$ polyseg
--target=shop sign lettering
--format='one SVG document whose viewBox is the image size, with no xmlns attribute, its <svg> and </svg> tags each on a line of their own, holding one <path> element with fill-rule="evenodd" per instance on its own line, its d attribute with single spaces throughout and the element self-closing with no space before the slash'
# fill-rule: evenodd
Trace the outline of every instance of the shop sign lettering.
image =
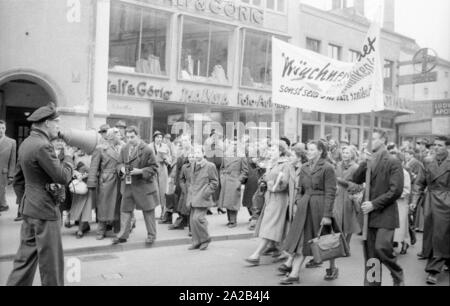
<svg viewBox="0 0 450 306">
<path fill-rule="evenodd" d="M 251 96 L 250 94 L 239 93 L 238 96 L 238 102 L 240 106 L 256 108 L 260 108 L 269 109 L 273 107 L 272 98 L 270 97 L 265 97 L 262 95 Z M 288 108 L 290 107 L 277 104 L 275 104 L 275 107 L 281 109 L 290 109 Z"/>
<path fill-rule="evenodd" d="M 245 5 L 240 4 L 230 0 L 172 0 L 172 5 L 182 9 L 191 10 L 195 10 L 201 12 L 209 12 L 218 15 L 224 16 L 244 22 L 259 24 L 263 24 L 264 18 L 264 11 L 256 8 Z"/>
<path fill-rule="evenodd" d="M 214 91 L 210 89 L 196 90 L 190 90 L 183 87 L 181 95 L 180 102 L 185 103 L 210 104 L 208 105 L 220 105 L 224 106 L 229 105 L 229 99 L 227 93 L 219 93 Z"/>
<path fill-rule="evenodd" d="M 119 79 L 115 81 L 108 81 L 108 94 L 116 95 L 133 97 L 142 98 L 147 98 L 157 100 L 162 100 L 166 101 L 171 99 L 173 92 L 166 89 L 162 87 L 157 87 L 150 84 L 144 81 L 137 83 L 137 85 L 132 83 L 128 80 Z"/>
<path fill-rule="evenodd" d="M 450 117 L 450 101 L 437 101 L 433 102 L 433 113 L 434 117 Z"/>
</svg>

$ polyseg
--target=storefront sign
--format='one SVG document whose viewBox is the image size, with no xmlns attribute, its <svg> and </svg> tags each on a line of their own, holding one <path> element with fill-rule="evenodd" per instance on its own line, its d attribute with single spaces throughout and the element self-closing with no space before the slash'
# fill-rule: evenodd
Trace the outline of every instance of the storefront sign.
<svg viewBox="0 0 450 306">
<path fill-rule="evenodd" d="M 215 105 L 226 106 L 230 104 L 230 102 L 227 93 L 220 93 L 215 91 L 211 89 L 193 90 L 183 88 L 181 94 L 180 102 L 185 103 L 204 104 Z"/>
<path fill-rule="evenodd" d="M 416 84 L 423 83 L 436 82 L 438 78 L 438 74 L 436 70 L 434 72 L 418 74 L 400 76 L 399 79 L 399 84 L 400 86 L 405 85 Z"/>
<path fill-rule="evenodd" d="M 397 97 L 393 95 L 385 94 L 384 97 L 384 103 L 385 109 L 394 110 L 408 110 L 409 108 L 408 109 L 409 100 L 402 98 Z"/>
<path fill-rule="evenodd" d="M 151 117 L 151 108 L 149 104 L 144 101 L 130 100 L 132 101 L 126 100 L 120 100 L 108 99 L 108 111 L 110 114 L 133 117 L 137 116 L 142 117 Z"/>
<path fill-rule="evenodd" d="M 147 82 L 143 81 L 136 83 L 132 83 L 131 81 L 124 79 L 119 79 L 114 81 L 108 81 L 108 94 L 115 95 L 131 97 L 151 99 L 154 100 L 162 100 L 166 101 L 171 99 L 173 92 L 161 87 L 153 86 Z"/>
<path fill-rule="evenodd" d="M 172 5 L 183 9 L 190 10 L 194 10 L 200 12 L 207 12 L 223 16 L 245 22 L 259 24 L 263 24 L 264 18 L 264 11 L 260 9 L 238 3 L 234 1 L 228 0 L 172 0 Z"/>
<path fill-rule="evenodd" d="M 450 100 L 448 101 L 437 101 L 433 102 L 433 117 L 450 117 Z"/>
<path fill-rule="evenodd" d="M 272 51 L 273 82 L 272 99 L 277 103 L 293 107 L 328 113 L 341 114 L 352 114 L 365 113 L 373 111 L 382 111 L 384 107 L 382 92 L 383 86 L 380 65 L 380 25 L 373 22 L 360 50 L 360 55 L 357 63 L 349 63 L 335 60 L 315 52 L 298 47 L 275 38 L 272 39 L 273 53 Z"/>
<path fill-rule="evenodd" d="M 270 97 L 266 97 L 262 95 L 253 95 L 241 93 L 239 93 L 238 96 L 238 104 L 241 106 L 247 107 L 258 108 L 270 109 L 273 107 L 272 98 Z M 290 107 L 277 104 L 275 104 L 275 107 L 279 109 L 290 109 L 288 108 Z"/>
</svg>

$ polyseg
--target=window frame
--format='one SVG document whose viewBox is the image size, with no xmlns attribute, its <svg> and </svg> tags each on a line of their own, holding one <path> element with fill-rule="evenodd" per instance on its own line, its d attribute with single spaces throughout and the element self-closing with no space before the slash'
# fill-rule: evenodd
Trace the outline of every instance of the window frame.
<svg viewBox="0 0 450 306">
<path fill-rule="evenodd" d="M 342 59 L 342 50 L 343 50 L 342 46 L 340 46 L 336 44 L 332 43 L 328 43 L 327 54 L 328 52 L 327 56 L 334 59 L 334 60 L 341 61 Z M 338 49 L 337 50 L 337 58 L 332 57 L 332 53 L 330 56 L 330 47 L 332 51 L 333 54 L 334 48 Z"/>
<path fill-rule="evenodd" d="M 322 54 L 322 40 L 318 39 L 319 38 L 315 38 L 312 36 L 305 36 L 305 49 L 309 50 L 310 51 L 318 53 L 318 54 Z M 308 40 L 309 40 L 313 41 L 318 42 L 318 49 L 320 50 L 316 51 L 311 49 L 308 49 Z"/>
</svg>

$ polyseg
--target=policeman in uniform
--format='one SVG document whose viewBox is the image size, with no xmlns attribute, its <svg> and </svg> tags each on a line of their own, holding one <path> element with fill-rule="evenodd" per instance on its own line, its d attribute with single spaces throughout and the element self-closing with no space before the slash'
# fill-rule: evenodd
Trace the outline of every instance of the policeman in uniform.
<svg viewBox="0 0 450 306">
<path fill-rule="evenodd" d="M 59 127 L 59 120 L 55 105 L 51 102 L 48 106 L 42 107 L 35 111 L 27 120 L 33 123 L 30 135 L 22 144 L 19 150 L 19 162 L 15 176 L 14 184 L 25 184 L 25 193 L 22 201 L 21 210 L 23 221 L 21 231 L 21 243 L 14 260 L 13 270 L 7 282 L 7 286 L 31 286 L 38 264 L 41 278 L 42 286 L 64 286 L 64 260 L 60 229 L 61 225 L 61 219 L 56 191 L 61 190 L 72 180 L 73 170 L 73 150 L 69 148 L 64 149 L 65 155 L 63 162 L 59 160 L 50 141 L 58 137 Z"/>
</svg>

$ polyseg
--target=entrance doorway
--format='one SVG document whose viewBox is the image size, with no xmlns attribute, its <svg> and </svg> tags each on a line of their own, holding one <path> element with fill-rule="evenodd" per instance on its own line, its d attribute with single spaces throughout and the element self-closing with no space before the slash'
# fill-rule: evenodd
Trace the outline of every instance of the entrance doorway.
<svg viewBox="0 0 450 306">
<path fill-rule="evenodd" d="M 26 119 L 38 108 L 47 105 L 50 101 L 54 101 L 49 93 L 45 89 L 35 82 L 23 79 L 14 79 L 0 85 L 0 107 L 1 113 L 0 118 L 6 121 L 6 134 L 7 136 L 16 140 L 19 147 L 25 138 L 29 136 L 31 125 Z"/>
</svg>

